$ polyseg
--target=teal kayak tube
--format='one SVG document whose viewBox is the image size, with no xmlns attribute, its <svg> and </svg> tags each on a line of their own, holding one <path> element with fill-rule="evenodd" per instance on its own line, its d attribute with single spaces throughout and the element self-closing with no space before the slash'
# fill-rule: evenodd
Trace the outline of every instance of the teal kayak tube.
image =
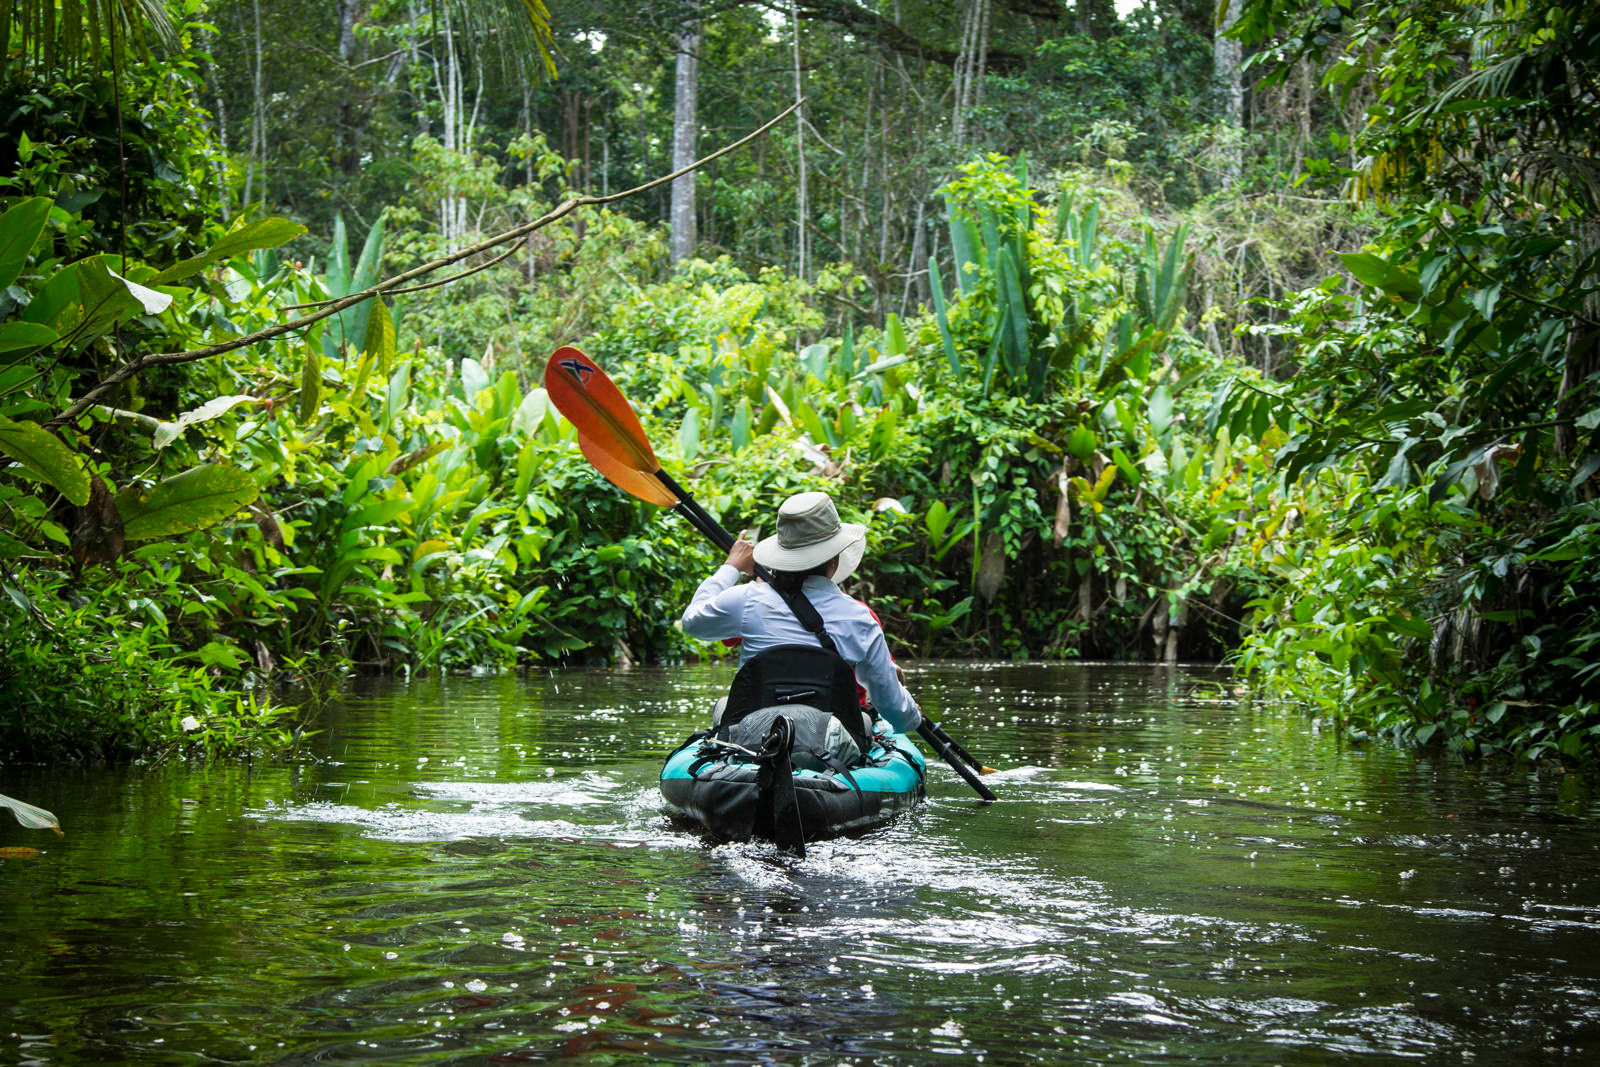
<svg viewBox="0 0 1600 1067">
<path fill-rule="evenodd" d="M 876 734 L 866 764 L 845 771 L 793 769 L 793 785 L 805 842 L 857 835 L 885 823 L 924 800 L 925 758 L 905 734 Z M 758 778 L 760 765 L 737 750 L 705 744 L 705 734 L 695 734 L 666 759 L 659 782 L 663 798 L 676 815 L 706 831 L 718 841 L 745 841 L 763 838 L 771 817 L 763 819 Z"/>
</svg>

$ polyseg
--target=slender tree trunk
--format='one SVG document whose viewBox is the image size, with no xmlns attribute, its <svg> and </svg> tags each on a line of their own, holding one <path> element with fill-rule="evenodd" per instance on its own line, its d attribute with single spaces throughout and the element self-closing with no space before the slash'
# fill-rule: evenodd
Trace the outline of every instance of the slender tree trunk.
<svg viewBox="0 0 1600 1067">
<path fill-rule="evenodd" d="M 807 163 L 805 141 L 806 118 L 802 107 L 796 114 L 797 188 L 797 273 L 802 280 L 809 279 L 809 243 L 807 227 L 809 208 Z M 794 99 L 799 100 L 803 95 L 803 85 L 800 38 L 800 24 L 795 0 L 790 1 Z"/>
<path fill-rule="evenodd" d="M 962 21 L 962 34 L 960 50 L 954 70 L 954 104 L 952 116 L 952 139 L 959 148 L 969 141 L 971 115 L 982 102 L 982 83 L 985 76 L 990 21 L 992 8 L 990 0 L 970 0 Z"/>
<path fill-rule="evenodd" d="M 254 185 L 259 163 L 263 193 L 266 185 L 265 164 L 265 99 L 263 77 L 263 51 L 260 0 L 253 0 L 252 8 L 254 33 L 254 46 L 252 72 L 252 104 L 251 135 L 241 207 L 248 208 L 254 201 Z"/>
<path fill-rule="evenodd" d="M 355 99 L 353 93 L 344 93 L 338 103 L 339 119 L 336 127 L 338 142 L 336 165 L 347 174 L 353 174 L 358 170 L 360 162 L 359 131 L 364 125 L 368 109 Z M 353 67 L 357 46 L 355 29 L 362 7 L 359 0 L 339 0 L 338 9 L 339 28 L 338 49 L 339 58 L 348 73 Z"/>
<path fill-rule="evenodd" d="M 1214 34 L 1214 81 L 1219 102 L 1220 150 L 1223 184 L 1231 187 L 1242 177 L 1244 125 L 1244 95 L 1242 75 L 1242 47 L 1239 41 L 1226 35 L 1240 15 L 1240 0 L 1228 0 L 1226 11 Z"/>
<path fill-rule="evenodd" d="M 699 0 L 689 0 L 690 15 L 679 25 L 674 96 L 673 157 L 672 170 L 678 170 L 694 161 L 698 123 L 697 105 L 699 53 L 702 27 L 698 18 Z M 687 174 L 672 181 L 669 221 L 671 233 L 670 260 L 674 264 L 692 256 L 698 243 L 696 228 L 696 175 Z"/>
<path fill-rule="evenodd" d="M 227 123 L 227 113 L 215 62 L 208 59 L 205 64 L 205 80 L 214 102 L 214 111 L 218 141 L 226 151 L 229 146 Z M 213 168 L 216 175 L 221 218 L 224 223 L 231 219 L 230 188 L 227 178 L 225 154 L 219 154 L 212 157 Z M 208 55 L 215 54 L 215 45 L 219 35 L 214 29 L 202 31 L 202 38 L 207 44 L 206 51 Z M 9 18 L 0 17 L 0 22 L 5 22 L 5 29 L 0 30 L 0 48 L 4 43 L 4 32 L 9 29 Z M 0 80 L 3 80 L 3 67 L 0 67 Z M 9 5 L 0 1 L 0 9 Z"/>
</svg>

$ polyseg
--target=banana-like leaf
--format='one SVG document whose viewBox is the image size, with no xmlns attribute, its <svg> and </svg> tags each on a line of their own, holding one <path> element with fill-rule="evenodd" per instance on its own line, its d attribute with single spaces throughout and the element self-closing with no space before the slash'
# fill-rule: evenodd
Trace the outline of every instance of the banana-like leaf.
<svg viewBox="0 0 1600 1067">
<path fill-rule="evenodd" d="M 952 374 L 959 377 L 961 373 L 960 359 L 954 344 L 953 336 L 949 325 L 947 308 L 940 273 L 935 259 L 930 255 L 928 262 L 929 283 L 935 310 L 935 319 L 947 361 Z"/>
<path fill-rule="evenodd" d="M 732 450 L 735 454 L 748 445 L 752 438 L 752 412 L 750 404 L 747 398 L 741 397 L 736 407 L 730 427 Z"/>
<path fill-rule="evenodd" d="M 885 329 L 885 356 L 890 357 L 898 356 L 908 352 L 909 350 L 903 326 L 897 314 L 889 313 Z"/>
<path fill-rule="evenodd" d="M 687 410 L 679 429 L 678 438 L 681 456 L 687 462 L 693 462 L 700 452 L 700 408 L 691 406 Z"/>
<path fill-rule="evenodd" d="M 260 491 L 251 476 L 240 468 L 219 464 L 197 467 L 161 481 L 148 490 L 128 489 L 117 495 L 116 506 L 123 523 L 123 537 L 128 540 L 145 540 L 202 529 L 215 524 L 257 499 Z"/>
<path fill-rule="evenodd" d="M 10 808 L 21 825 L 30 829 L 51 829 L 60 837 L 62 833 L 58 819 L 49 811 L 0 794 L 0 808 Z"/>
<path fill-rule="evenodd" d="M 13 421 L 0 415 L 0 451 L 13 458 L 38 477 L 61 492 L 72 504 L 81 507 L 88 503 L 90 487 L 88 475 L 79 456 L 50 431 L 34 423 Z"/>
<path fill-rule="evenodd" d="M 353 271 L 349 273 L 343 295 L 359 292 L 370 288 L 378 282 L 385 235 L 385 224 L 381 216 L 368 233 L 359 258 Z M 364 341 L 367 335 L 369 319 L 372 313 L 374 301 L 370 299 L 343 311 L 337 316 L 336 343 L 343 347 Z"/>
</svg>

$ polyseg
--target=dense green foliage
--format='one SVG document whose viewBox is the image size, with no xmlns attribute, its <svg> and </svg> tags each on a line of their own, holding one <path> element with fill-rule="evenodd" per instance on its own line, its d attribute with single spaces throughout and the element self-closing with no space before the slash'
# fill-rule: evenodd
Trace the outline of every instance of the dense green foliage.
<svg viewBox="0 0 1600 1067">
<path fill-rule="evenodd" d="M 1600 604 L 1590 580 L 1597 543 L 1595 475 L 1600 468 L 1600 372 L 1596 250 L 1600 227 L 1594 152 L 1600 18 L 1583 4 L 1534 3 L 1499 10 L 1376 4 L 1357 9 L 1344 24 L 1298 35 L 1299 49 L 1334 53 L 1327 80 L 1346 90 L 1373 71 L 1378 119 L 1361 138 L 1362 164 L 1348 175 L 1356 195 L 1378 200 L 1387 212 L 1368 249 L 1342 256 L 1354 286 L 1337 279 L 1293 297 L 1278 335 L 1293 343 L 1298 375 L 1246 400 L 1297 431 L 1281 451 L 1288 480 L 1304 474 L 1300 524 L 1273 564 L 1285 580 L 1262 610 L 1244 660 L 1271 684 L 1294 691 L 1365 728 L 1423 741 L 1444 738 L 1464 751 L 1554 753 L 1590 760 L 1600 749 Z M 1300 12 L 1258 3 L 1247 10 L 1245 28 L 1258 32 Z"/>
<path fill-rule="evenodd" d="M 173 44 L 122 51 L 115 70 L 95 68 L 88 22 L 71 64 L 28 39 L 7 72 L 0 254 L 0 507 L 2 756 L 234 750 L 289 736 L 287 683 L 318 693 L 348 672 L 496 669 L 539 662 L 659 660 L 714 653 L 674 628 L 675 611 L 715 558 L 685 524 L 619 493 L 590 468 L 537 378 L 551 347 L 580 343 L 633 398 L 659 455 L 729 527 L 761 525 L 787 492 L 823 487 L 870 528 L 871 552 L 854 589 L 878 611 L 899 654 L 931 656 L 1239 659 L 1255 680 L 1361 730 L 1468 750 L 1593 757 L 1600 741 L 1600 621 L 1587 577 L 1597 545 L 1595 217 L 1593 15 L 1555 3 L 1495 13 L 1381 4 L 1332 16 L 1266 0 L 1246 6 L 1234 32 L 1254 42 L 1256 129 L 1245 135 L 1216 101 L 1208 9 L 1156 4 L 1129 16 L 996 6 L 985 17 L 987 77 L 973 75 L 971 5 L 898 4 L 899 24 L 852 3 L 799 3 L 788 25 L 737 2 L 703 7 L 701 125 L 709 137 L 745 131 L 784 105 L 791 83 L 748 73 L 802 63 L 807 116 L 699 173 L 701 256 L 669 267 L 656 193 L 567 212 L 574 195 L 613 192 L 668 170 L 672 46 L 682 12 L 555 9 L 553 82 L 496 43 L 496 19 L 446 4 L 419 20 L 399 5 L 247 7 L 172 5 Z M 475 241 L 523 228 L 449 285 L 408 285 Z M 309 72 L 296 43 L 340 59 Z M 379 285 L 384 295 L 319 311 Z"/>
</svg>

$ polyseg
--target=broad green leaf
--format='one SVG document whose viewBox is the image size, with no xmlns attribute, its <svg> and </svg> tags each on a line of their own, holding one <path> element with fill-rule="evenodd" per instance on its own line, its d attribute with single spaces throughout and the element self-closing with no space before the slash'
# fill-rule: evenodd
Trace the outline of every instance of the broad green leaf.
<svg viewBox="0 0 1600 1067">
<path fill-rule="evenodd" d="M 896 356 L 901 355 L 909 351 L 902 323 L 897 314 L 890 313 L 887 318 L 887 323 L 885 329 L 885 356 Z"/>
<path fill-rule="evenodd" d="M 385 396 L 385 407 L 382 427 L 386 432 L 391 428 L 395 417 L 410 403 L 410 363 L 403 363 L 390 377 Z"/>
<path fill-rule="evenodd" d="M 960 376 L 961 366 L 959 356 L 954 344 L 953 336 L 949 326 L 947 308 L 942 286 L 942 282 L 937 263 L 931 255 L 928 261 L 928 273 L 930 288 L 935 310 L 935 319 L 948 365 L 953 375 Z"/>
<path fill-rule="evenodd" d="M 261 249 L 277 247 L 307 232 L 303 225 L 281 218 L 267 218 L 244 224 L 222 238 L 210 249 L 198 255 L 181 261 L 155 275 L 151 280 L 152 284 L 166 284 L 184 279 L 212 265 Z"/>
<path fill-rule="evenodd" d="M 1168 459 L 1169 481 L 1172 488 L 1178 489 L 1184 486 L 1189 460 L 1188 453 L 1181 436 L 1172 442 L 1172 447 Z"/>
<path fill-rule="evenodd" d="M 37 241 L 48 219 L 53 201 L 45 197 L 34 197 L 17 203 L 0 216 L 0 291 L 11 286 L 21 274 L 33 246 Z"/>
<path fill-rule="evenodd" d="M 380 373 L 386 377 L 390 372 L 395 351 L 396 333 L 393 319 L 387 306 L 381 298 L 374 298 L 368 319 L 363 346 L 364 353 L 372 357 Z"/>
<path fill-rule="evenodd" d="M 1113 459 L 1116 466 L 1132 486 L 1137 487 L 1141 481 L 1141 475 L 1136 466 L 1122 448 L 1118 447 L 1113 449 Z"/>
<path fill-rule="evenodd" d="M 795 407 L 794 412 L 801 424 L 817 445 L 828 445 L 836 447 L 841 443 L 838 439 L 838 435 L 826 424 L 808 401 L 802 399 Z"/>
<path fill-rule="evenodd" d="M 510 424 L 512 431 L 531 437 L 537 434 L 550 410 L 548 395 L 542 387 L 535 387 L 526 394 L 513 414 Z"/>
<path fill-rule="evenodd" d="M 122 275 L 108 269 L 107 273 L 112 277 L 122 282 L 130 296 L 142 307 L 145 313 L 155 315 L 165 311 L 171 304 L 174 298 L 169 294 L 163 293 L 131 281 Z"/>
<path fill-rule="evenodd" d="M 1379 256 L 1369 253 L 1342 253 L 1340 257 L 1346 268 L 1359 281 L 1366 285 L 1376 288 L 1381 288 L 1389 270 L 1389 264 Z"/>
<path fill-rule="evenodd" d="M 54 274 L 35 293 L 20 317 L 25 322 L 45 325 L 59 335 L 69 331 L 83 316 L 83 310 L 79 302 L 80 288 L 78 270 L 74 267 L 67 267 Z"/>
<path fill-rule="evenodd" d="M 325 274 L 325 283 L 330 297 L 336 299 L 346 296 L 352 291 L 350 287 L 350 267 L 347 230 L 342 217 L 342 213 L 336 213 L 329 259 Z"/>
<path fill-rule="evenodd" d="M 813 343 L 802 350 L 799 357 L 802 364 L 810 375 L 820 381 L 826 379 L 828 360 L 828 346 L 824 343 Z"/>
<path fill-rule="evenodd" d="M 1078 460 L 1086 462 L 1093 454 L 1098 443 L 1095 433 L 1085 424 L 1079 424 L 1072 432 L 1068 439 L 1066 447 L 1068 452 Z"/>
<path fill-rule="evenodd" d="M 130 488 L 117 495 L 116 505 L 123 522 L 123 534 L 126 540 L 144 540 L 204 529 L 222 520 L 258 498 L 258 487 L 249 474 L 240 468 L 219 464 L 193 468 L 159 482 L 147 490 Z"/>
<path fill-rule="evenodd" d="M 401 498 L 378 501 L 364 506 L 349 513 L 341 524 L 341 530 L 346 531 L 385 526 L 414 509 L 416 503 L 408 498 Z"/>
<path fill-rule="evenodd" d="M 466 356 L 461 360 L 460 375 L 464 397 L 469 403 L 481 392 L 489 386 L 490 382 L 489 376 L 479 361 Z"/>
<path fill-rule="evenodd" d="M 370 351 L 363 351 L 347 390 L 346 400 L 352 409 L 359 413 L 358 417 L 365 417 L 361 408 L 374 366 L 374 354 Z M 370 425 L 369 419 L 366 425 Z"/>
<path fill-rule="evenodd" d="M 385 239 L 385 220 L 381 215 L 368 233 L 358 260 L 350 277 L 348 293 L 356 293 L 372 288 L 380 279 L 380 271 Z M 352 341 L 366 336 L 369 318 L 376 300 L 366 300 L 341 313 L 339 317 L 344 325 L 346 336 Z"/>
<path fill-rule="evenodd" d="M 874 420 L 869 436 L 868 445 L 869 455 L 874 459 L 881 459 L 889 453 L 893 446 L 895 438 L 894 432 L 898 421 L 896 409 L 891 405 L 885 405 Z"/>
<path fill-rule="evenodd" d="M 698 407 L 689 407 L 686 412 L 678 433 L 680 452 L 683 459 L 691 462 L 698 456 L 701 442 L 700 435 L 700 411 Z"/>
<path fill-rule="evenodd" d="M 244 393 L 214 398 L 203 405 L 182 414 L 174 422 L 162 422 L 154 432 L 152 438 L 152 446 L 158 451 L 170 444 L 191 426 L 217 418 L 241 404 L 258 402 L 258 398 Z"/>
<path fill-rule="evenodd" d="M 736 453 L 748 445 L 752 437 L 752 413 L 748 398 L 741 397 L 736 407 L 730 428 L 732 451 Z"/>
<path fill-rule="evenodd" d="M 1158 436 L 1163 435 L 1171 424 L 1172 410 L 1172 397 L 1167 385 L 1160 385 L 1152 391 L 1148 405 L 1147 416 L 1152 428 Z"/>
<path fill-rule="evenodd" d="M 89 477 L 79 456 L 50 431 L 34 423 L 13 421 L 0 415 L 0 451 L 16 460 L 38 477 L 58 490 L 74 505 L 81 507 L 88 502 L 90 490 Z"/>
<path fill-rule="evenodd" d="M 56 332 L 43 324 L 20 321 L 12 321 L 0 326 L 0 355 L 15 353 L 18 358 L 50 344 L 57 340 Z"/>
<path fill-rule="evenodd" d="M 511 499 L 515 502 L 521 502 L 525 500 L 529 491 L 536 466 L 534 460 L 535 439 L 530 435 L 518 453 L 515 465 L 515 479 Z"/>
</svg>

